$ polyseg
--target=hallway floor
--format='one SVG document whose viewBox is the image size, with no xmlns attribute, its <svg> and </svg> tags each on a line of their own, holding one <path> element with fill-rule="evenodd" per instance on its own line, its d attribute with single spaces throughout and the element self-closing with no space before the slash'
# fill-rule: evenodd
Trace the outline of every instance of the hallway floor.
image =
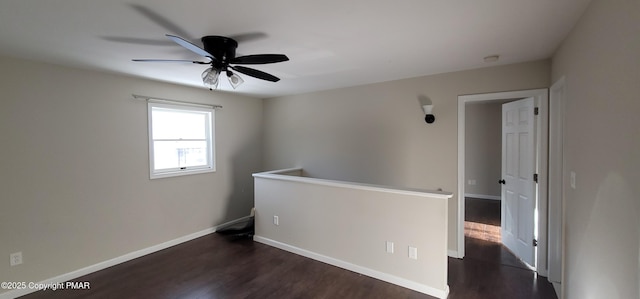
<svg viewBox="0 0 640 299">
<path fill-rule="evenodd" d="M 465 236 L 468 237 L 495 242 L 501 242 L 501 202 L 497 200 L 480 199 L 467 197 L 465 200 Z"/>
<path fill-rule="evenodd" d="M 448 281 L 450 289 L 449 298 L 464 298 L 468 299 L 491 298 L 521 298 L 558 299 L 551 283 L 547 281 L 546 277 L 539 276 L 520 261 L 507 249 L 499 243 L 465 237 L 465 255 L 464 259 L 449 258 L 449 272 Z"/>
<path fill-rule="evenodd" d="M 462 260 L 449 257 L 449 273 L 448 282 L 451 290 L 449 298 L 543 298 L 558 299 L 552 285 L 546 278 L 538 275 L 522 262 L 501 243 L 500 231 L 501 211 L 501 202 L 496 200 L 465 198 L 465 256 Z"/>
</svg>

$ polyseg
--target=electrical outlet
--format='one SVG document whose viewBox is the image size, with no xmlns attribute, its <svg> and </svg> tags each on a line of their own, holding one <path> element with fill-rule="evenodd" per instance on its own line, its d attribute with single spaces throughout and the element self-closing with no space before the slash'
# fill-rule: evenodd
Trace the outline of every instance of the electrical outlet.
<svg viewBox="0 0 640 299">
<path fill-rule="evenodd" d="M 14 266 L 22 264 L 23 262 L 22 252 L 15 252 L 17 253 L 10 254 L 10 266 Z"/>
<path fill-rule="evenodd" d="M 571 171 L 570 174 L 570 185 L 572 189 L 576 189 L 576 173 L 573 171 Z"/>
<path fill-rule="evenodd" d="M 476 183 L 477 183 L 475 179 L 471 179 L 469 180 L 468 181 L 468 185 L 476 185 Z"/>
<path fill-rule="evenodd" d="M 412 259 L 416 260 L 418 259 L 417 254 L 417 248 L 415 247 L 411 247 L 411 246 L 407 249 L 409 249 L 409 258 Z"/>
<path fill-rule="evenodd" d="M 273 221 L 274 225 L 278 226 L 279 224 L 279 217 L 275 215 L 274 214 Z"/>
</svg>

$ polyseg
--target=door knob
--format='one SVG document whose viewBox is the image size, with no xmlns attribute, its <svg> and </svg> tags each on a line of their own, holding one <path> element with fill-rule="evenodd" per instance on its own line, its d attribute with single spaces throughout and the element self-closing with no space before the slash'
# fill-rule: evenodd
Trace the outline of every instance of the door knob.
<svg viewBox="0 0 640 299">
<path fill-rule="evenodd" d="M 506 184 L 506 181 L 503 179 L 502 179 L 497 182 L 500 184 Z"/>
</svg>

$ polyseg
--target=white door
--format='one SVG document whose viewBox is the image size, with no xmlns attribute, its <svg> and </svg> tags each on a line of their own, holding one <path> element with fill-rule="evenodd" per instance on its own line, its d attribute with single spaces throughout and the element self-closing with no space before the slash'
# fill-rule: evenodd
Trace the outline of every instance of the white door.
<svg viewBox="0 0 640 299">
<path fill-rule="evenodd" d="M 534 234 L 535 187 L 534 176 L 535 169 L 534 124 L 534 98 L 527 98 L 502 105 L 502 177 L 500 181 L 502 185 L 501 192 L 502 197 L 501 216 L 502 242 L 508 248 L 517 256 L 531 266 L 535 266 Z"/>
</svg>

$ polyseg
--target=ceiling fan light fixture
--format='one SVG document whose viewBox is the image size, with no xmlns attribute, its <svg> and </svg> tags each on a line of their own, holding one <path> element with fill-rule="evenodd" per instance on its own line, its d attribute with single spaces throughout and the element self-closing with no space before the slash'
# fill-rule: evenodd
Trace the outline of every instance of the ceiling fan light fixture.
<svg viewBox="0 0 640 299">
<path fill-rule="evenodd" d="M 245 81 L 239 76 L 230 71 L 227 71 L 227 74 L 229 82 L 233 88 L 234 89 L 235 89 Z"/>
<path fill-rule="evenodd" d="M 203 72 L 202 75 L 203 84 L 207 87 L 212 90 L 217 88 L 219 81 L 220 70 L 215 69 L 212 67 L 210 67 Z"/>
</svg>

